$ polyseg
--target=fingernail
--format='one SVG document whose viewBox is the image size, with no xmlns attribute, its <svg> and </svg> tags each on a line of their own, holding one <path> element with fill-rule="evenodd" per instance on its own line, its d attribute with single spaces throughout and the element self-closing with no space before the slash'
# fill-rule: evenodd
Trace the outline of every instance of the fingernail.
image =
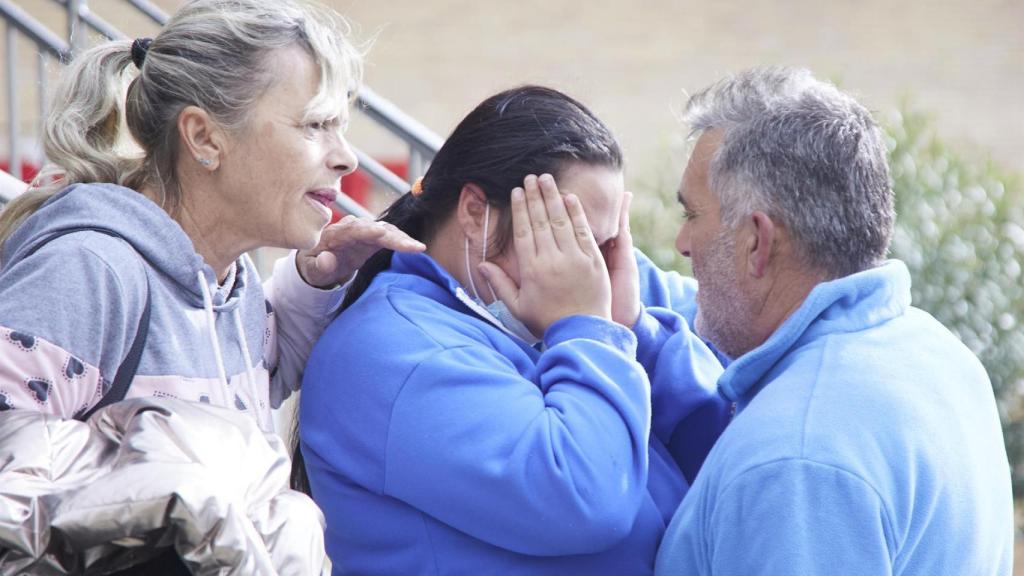
<svg viewBox="0 0 1024 576">
<path fill-rule="evenodd" d="M 512 189 L 511 195 L 512 199 L 517 200 L 518 200 L 522 199 L 524 192 L 525 191 L 521 188 L 516 188 Z"/>
<path fill-rule="evenodd" d="M 489 272 L 487 267 L 482 263 L 480 263 L 477 268 L 478 272 L 484 276 L 484 277 L 489 279 Z"/>
<path fill-rule="evenodd" d="M 550 183 L 554 181 L 553 176 L 549 174 L 543 174 L 540 176 L 540 180 L 544 181 L 546 183 Z"/>
</svg>

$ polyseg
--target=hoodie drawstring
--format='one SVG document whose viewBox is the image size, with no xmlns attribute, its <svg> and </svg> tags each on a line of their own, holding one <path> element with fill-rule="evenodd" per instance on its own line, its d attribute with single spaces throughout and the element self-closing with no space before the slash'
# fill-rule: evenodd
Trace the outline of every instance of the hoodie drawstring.
<svg viewBox="0 0 1024 576">
<path fill-rule="evenodd" d="M 251 358 L 244 329 L 238 307 L 235 307 L 232 314 L 236 330 L 240 336 L 240 344 L 246 369 L 246 373 L 252 386 L 256 386 L 255 372 L 252 366 Z"/>
<path fill-rule="evenodd" d="M 218 370 L 222 384 L 227 388 L 229 384 L 226 375 L 226 371 L 215 327 L 215 317 L 213 309 L 211 293 L 205 277 L 200 270 L 198 276 L 202 292 L 205 312 L 207 318 L 208 332 L 211 341 Z M 238 306 L 232 310 L 232 318 L 240 340 L 240 346 L 247 375 L 251 386 L 256 386 L 256 375 L 254 370 L 245 332 Z"/>
<path fill-rule="evenodd" d="M 227 389 L 228 383 L 222 355 L 215 327 L 215 320 L 212 303 L 212 298 L 205 275 L 199 270 L 197 274 L 202 293 L 205 313 L 207 318 L 208 330 L 208 334 L 210 338 L 220 379 L 223 386 Z"/>
</svg>

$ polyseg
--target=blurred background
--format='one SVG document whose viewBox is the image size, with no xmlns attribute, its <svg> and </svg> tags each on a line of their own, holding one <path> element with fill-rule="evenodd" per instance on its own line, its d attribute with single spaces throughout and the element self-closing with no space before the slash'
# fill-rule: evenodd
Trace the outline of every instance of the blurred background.
<svg viewBox="0 0 1024 576">
<path fill-rule="evenodd" d="M 661 265 L 687 271 L 671 246 L 680 221 L 673 197 L 687 154 L 686 130 L 676 119 L 688 95 L 725 74 L 759 64 L 802 65 L 851 92 L 874 111 L 889 133 L 899 224 L 892 255 L 906 260 L 914 276 L 914 301 L 952 328 L 987 366 L 998 399 L 1018 497 L 1024 494 L 1024 299 L 1021 276 L 1024 253 L 1024 153 L 1019 141 L 1024 132 L 1024 2 L 1017 0 L 902 1 L 880 0 L 699 2 L 694 0 L 642 0 L 637 2 L 533 0 L 483 3 L 464 0 L 337 0 L 323 2 L 351 18 L 354 38 L 367 44 L 365 84 L 424 127 L 443 138 L 466 112 L 491 93 L 522 83 L 542 83 L 564 90 L 590 106 L 618 135 L 627 154 L 627 184 L 637 195 L 632 225 L 640 245 Z M 8 68 L 0 130 L 17 136 L 17 151 L 28 178 L 42 160 L 37 138 L 40 110 L 40 85 L 52 85 L 59 67 L 57 59 L 37 57 L 35 44 L 9 27 L 2 54 Z M 130 37 L 154 35 L 159 26 L 125 1 L 0 0 L 0 8 L 16 7 L 67 39 L 69 4 L 98 16 Z M 409 180 L 426 160 L 366 115 L 354 114 L 349 137 L 365 154 Z M 346 179 L 343 189 L 376 212 L 395 196 L 380 181 L 364 174 Z M 10 137 L 0 145 L 0 167 L 9 167 Z M 182 2 L 158 0 L 152 4 L 169 14 Z M 75 43 L 88 44 L 100 38 L 95 32 L 79 33 Z"/>
</svg>

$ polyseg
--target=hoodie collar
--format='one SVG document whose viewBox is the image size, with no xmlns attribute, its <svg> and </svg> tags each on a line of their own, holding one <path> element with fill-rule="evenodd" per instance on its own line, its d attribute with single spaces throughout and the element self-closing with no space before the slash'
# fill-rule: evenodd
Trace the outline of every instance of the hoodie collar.
<svg viewBox="0 0 1024 576">
<path fill-rule="evenodd" d="M 883 323 L 904 313 L 911 303 L 909 270 L 899 260 L 890 260 L 881 266 L 817 285 L 810 293 L 802 304 L 763 344 L 733 361 L 718 381 L 720 390 L 731 401 L 749 401 L 760 389 L 759 384 L 767 373 L 794 348 L 803 343 L 831 334 L 857 331 Z"/>
<path fill-rule="evenodd" d="M 200 270 L 207 289 L 209 290 L 212 308 L 216 312 L 233 309 L 239 305 L 241 296 L 247 284 L 247 275 L 255 272 L 246 264 L 244 256 L 232 264 L 224 281 L 220 283 L 211 267 L 204 265 Z M 203 289 L 201 285 L 192 280 L 194 284 L 199 287 L 200 293 Z"/>
<path fill-rule="evenodd" d="M 501 330 L 507 330 L 483 306 L 474 301 L 461 284 L 445 269 L 438 264 L 433 258 L 426 254 L 396 252 L 393 256 L 389 272 L 400 274 L 410 275 L 430 281 L 430 288 L 425 290 L 422 281 L 416 282 L 418 292 L 424 292 L 429 296 L 451 307 L 455 307 L 460 304 Z"/>
<path fill-rule="evenodd" d="M 192 241 L 176 221 L 171 218 L 159 205 L 136 191 L 114 184 L 99 183 L 70 185 L 49 199 L 19 227 L 4 244 L 2 258 L 4 265 L 16 261 L 39 240 L 66 229 L 87 226 L 98 226 L 113 230 L 126 240 L 163 276 L 176 286 L 192 305 L 199 307 L 203 305 L 202 291 L 197 283 L 197 273 L 201 271 L 208 280 L 212 293 L 220 292 L 215 273 L 195 250 Z M 234 281 L 223 286 L 230 289 L 220 295 L 214 295 L 214 308 L 229 305 L 244 286 L 247 274 L 251 272 L 243 257 L 234 263 Z"/>
<path fill-rule="evenodd" d="M 465 289 L 447 270 L 442 267 L 431 257 L 424 253 L 403 253 L 397 252 L 393 254 L 390 268 L 387 272 L 407 275 L 430 281 L 429 288 L 420 280 L 415 282 L 415 290 L 450 307 L 456 308 L 460 306 L 470 313 L 480 318 L 506 334 L 523 349 L 536 354 L 536 350 L 531 345 L 515 335 L 507 328 L 482 304 L 467 293 Z"/>
<path fill-rule="evenodd" d="M 395 252 L 392 257 L 390 268 L 386 272 L 412 275 L 428 280 L 439 288 L 439 292 L 453 297 L 457 290 L 462 290 L 462 286 L 447 270 L 443 268 L 431 257 L 424 253 L 407 253 Z"/>
</svg>

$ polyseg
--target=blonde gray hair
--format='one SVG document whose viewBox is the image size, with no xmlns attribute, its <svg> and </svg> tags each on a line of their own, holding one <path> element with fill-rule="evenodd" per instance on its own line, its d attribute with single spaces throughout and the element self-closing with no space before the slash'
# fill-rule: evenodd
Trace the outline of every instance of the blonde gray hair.
<svg viewBox="0 0 1024 576">
<path fill-rule="evenodd" d="M 132 65 L 131 41 L 110 41 L 81 54 L 67 67 L 53 95 L 51 111 L 44 125 L 43 144 L 49 164 L 43 169 L 30 190 L 12 201 L 0 214 L 0 244 L 30 215 L 55 193 L 72 184 L 88 182 L 112 182 L 137 190 L 147 186 L 158 195 L 157 202 L 173 215 L 182 200 L 175 167 L 179 155 L 177 117 L 186 106 L 199 106 L 231 133 L 242 133 L 253 105 L 275 81 L 272 57 L 281 49 L 298 46 L 312 57 L 320 76 L 319 91 L 306 108 L 306 117 L 336 116 L 356 93 L 362 72 L 362 53 L 349 41 L 350 27 L 344 19 L 332 10 L 286 0 L 267 2 L 260 0 L 194 0 L 184 5 L 155 37 L 139 70 Z M 131 153 L 121 126 L 123 120 L 141 153 Z"/>
<path fill-rule="evenodd" d="M 815 79 L 808 70 L 782 67 L 765 67 L 748 70 L 724 79 L 691 97 L 684 117 L 695 134 L 721 129 L 723 140 L 709 166 L 709 186 L 721 204 L 723 223 L 731 229 L 755 210 L 763 211 L 786 224 L 805 263 L 836 278 L 876 266 L 885 258 L 892 236 L 895 216 L 884 135 L 866 108 L 831 84 Z"/>
</svg>

